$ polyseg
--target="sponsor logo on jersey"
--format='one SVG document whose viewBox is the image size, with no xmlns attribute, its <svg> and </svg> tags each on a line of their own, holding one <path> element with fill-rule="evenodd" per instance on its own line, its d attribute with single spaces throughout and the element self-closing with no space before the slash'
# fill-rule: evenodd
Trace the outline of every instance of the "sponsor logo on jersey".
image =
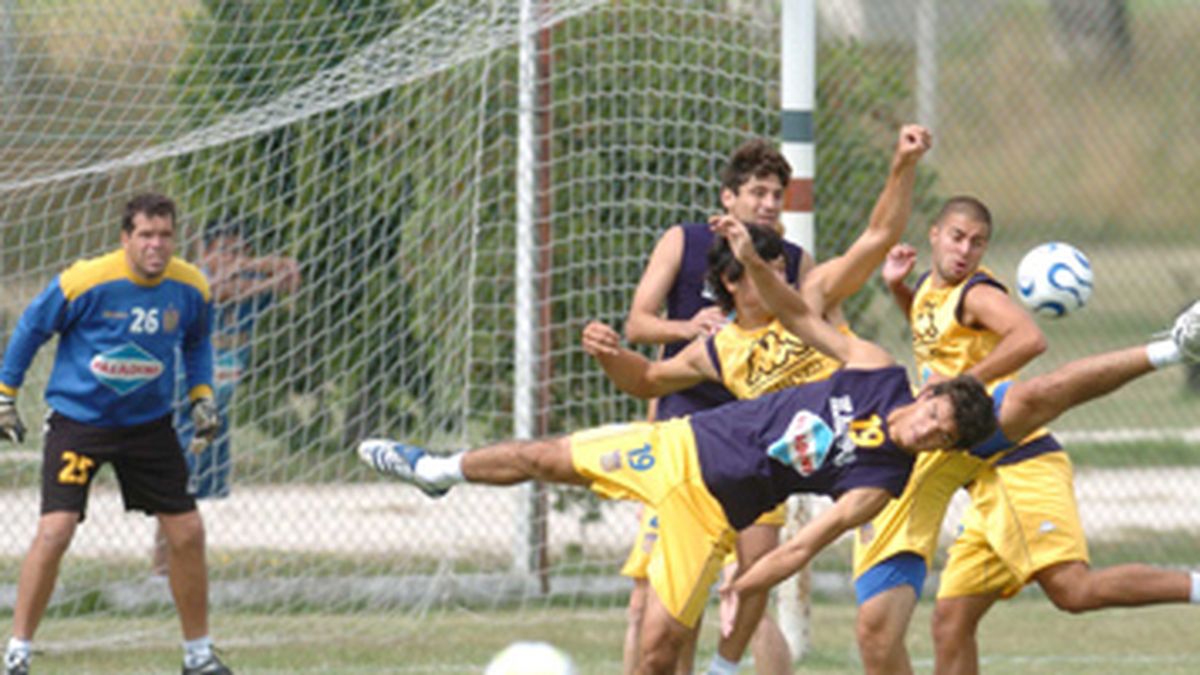
<svg viewBox="0 0 1200 675">
<path fill-rule="evenodd" d="M 217 387 L 232 387 L 240 380 L 244 373 L 242 364 L 236 353 L 229 352 L 218 353 L 214 366 L 213 377 L 213 384 Z"/>
<path fill-rule="evenodd" d="M 90 363 L 90 369 L 94 376 L 103 384 L 114 390 L 118 395 L 125 396 L 162 375 L 164 371 L 164 365 L 150 353 L 132 342 L 126 344 L 93 357 Z"/>
<path fill-rule="evenodd" d="M 772 458 L 795 469 L 802 476 L 810 476 L 821 468 L 828 458 L 834 438 L 833 431 L 826 422 L 813 412 L 806 410 L 801 410 L 795 414 L 783 435 L 768 446 L 767 454 Z"/>
<path fill-rule="evenodd" d="M 102 310 L 102 317 L 105 319 L 121 321 L 123 322 L 128 319 L 128 312 L 117 310 Z"/>
</svg>

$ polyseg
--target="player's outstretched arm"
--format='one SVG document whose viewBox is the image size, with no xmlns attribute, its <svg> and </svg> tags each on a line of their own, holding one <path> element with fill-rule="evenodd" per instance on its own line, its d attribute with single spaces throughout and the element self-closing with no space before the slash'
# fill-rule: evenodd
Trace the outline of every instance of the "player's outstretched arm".
<svg viewBox="0 0 1200 675">
<path fill-rule="evenodd" d="M 652 399 L 683 390 L 707 380 L 716 379 L 717 375 L 707 358 L 704 340 L 697 340 L 673 357 L 660 361 L 651 361 L 639 354 L 620 345 L 620 337 L 612 328 L 600 322 L 592 321 L 585 327 L 582 337 L 582 345 L 585 351 L 597 360 L 611 381 L 625 393 L 644 399 Z"/>
<path fill-rule="evenodd" d="M 800 529 L 796 534 L 742 572 L 724 592 L 735 595 L 765 591 L 805 566 L 813 557 L 845 532 L 869 521 L 882 510 L 891 498 L 890 493 L 880 488 L 864 487 L 852 489 L 843 494 L 830 508 Z M 722 616 L 722 632 L 732 627 L 731 623 L 736 603 L 733 609 L 728 610 L 730 625 L 726 626 L 726 616 Z"/>
<path fill-rule="evenodd" d="M 871 368 L 892 365 L 895 361 L 887 352 L 875 344 L 841 332 L 829 323 L 808 304 L 802 291 L 789 287 L 758 254 L 746 226 L 731 216 L 725 215 L 712 218 L 712 225 L 716 234 L 726 237 L 735 256 L 745 269 L 762 299 L 785 328 L 810 345 L 850 367 Z"/>
<path fill-rule="evenodd" d="M 1185 362 L 1200 362 L 1200 302 L 1196 302 L 1177 318 L 1170 338 L 1139 346 L 1095 355 L 1072 361 L 1049 373 L 1013 384 L 1002 402 L 998 417 L 1000 429 L 1007 439 L 1019 439 L 1053 420 L 1069 409 L 1110 393 L 1131 381 L 1156 370 Z"/>
<path fill-rule="evenodd" d="M 823 314 L 830 308 L 839 304 L 862 288 L 887 257 L 889 251 L 900 239 L 911 215 L 917 163 L 932 145 L 932 136 L 927 129 L 919 125 L 906 125 L 901 128 L 885 184 L 873 209 L 866 229 L 845 253 L 820 264 L 804 280 L 805 296 L 816 313 Z"/>
</svg>

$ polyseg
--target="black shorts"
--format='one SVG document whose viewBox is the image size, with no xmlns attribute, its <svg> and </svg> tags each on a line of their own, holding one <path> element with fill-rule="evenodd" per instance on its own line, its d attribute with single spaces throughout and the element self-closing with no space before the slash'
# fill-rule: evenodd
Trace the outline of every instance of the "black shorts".
<svg viewBox="0 0 1200 675">
<path fill-rule="evenodd" d="M 126 510 L 140 510 L 148 514 L 164 513 L 169 514 L 184 513 L 196 509 L 195 499 L 187 493 L 188 470 L 170 415 L 138 426 L 115 428 L 95 427 L 77 422 L 54 411 L 48 416 L 42 472 L 41 512 L 78 511 L 81 522 L 85 516 L 90 485 L 98 470 L 105 464 L 111 462 L 115 470 Z"/>
</svg>

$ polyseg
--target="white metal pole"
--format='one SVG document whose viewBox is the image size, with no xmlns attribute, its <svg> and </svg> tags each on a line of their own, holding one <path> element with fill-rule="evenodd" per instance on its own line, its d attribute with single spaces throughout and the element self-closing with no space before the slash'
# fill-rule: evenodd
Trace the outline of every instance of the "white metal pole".
<svg viewBox="0 0 1200 675">
<path fill-rule="evenodd" d="M 937 0 L 920 0 L 916 14 L 916 106 L 917 122 L 931 129 L 937 129 L 938 58 Z"/>
<path fill-rule="evenodd" d="M 781 25 L 781 52 L 782 152 L 792 168 L 792 177 L 785 191 L 784 209 L 781 217 L 785 236 L 815 257 L 815 230 L 813 212 L 813 180 L 815 176 L 814 115 L 816 92 L 816 15 L 815 0 L 782 0 Z M 809 650 L 811 641 L 811 570 L 806 568 L 779 586 L 777 593 L 780 625 L 794 660 L 798 660 Z M 785 536 L 791 534 L 811 517 L 811 508 L 806 497 L 798 496 L 789 500 L 789 516 Z"/>
<path fill-rule="evenodd" d="M 536 205 L 535 182 L 537 166 L 536 123 L 535 111 L 537 35 L 534 7 L 535 0 L 521 0 L 520 9 L 517 188 L 516 265 L 514 436 L 519 439 L 533 438 L 535 424 L 537 329 L 535 256 L 536 248 L 535 223 Z M 513 568 L 517 573 L 532 574 L 536 569 L 536 546 L 533 519 L 536 513 L 534 484 L 528 482 L 517 491 L 517 520 L 513 545 Z"/>
</svg>

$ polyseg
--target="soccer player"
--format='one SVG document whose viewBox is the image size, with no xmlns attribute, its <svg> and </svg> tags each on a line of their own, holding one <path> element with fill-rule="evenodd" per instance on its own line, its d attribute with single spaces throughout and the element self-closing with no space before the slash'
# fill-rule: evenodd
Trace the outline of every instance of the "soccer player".
<svg viewBox="0 0 1200 675">
<path fill-rule="evenodd" d="M 232 467 L 229 409 L 237 384 L 249 366 L 254 323 L 276 298 L 296 291 L 300 284 L 299 266 L 295 259 L 277 255 L 255 256 L 249 251 L 244 237 L 242 220 L 213 220 L 205 227 L 200 264 L 209 281 L 214 309 L 213 333 L 214 361 L 213 385 L 220 426 L 212 440 L 196 436 L 188 415 L 178 414 L 176 423 L 181 445 L 190 451 L 185 453 L 189 473 L 188 492 L 198 500 L 229 497 Z M 166 542 L 160 528 L 157 534 L 152 564 L 153 573 L 161 575 L 166 573 Z M 176 396 L 186 399 L 186 387 Z M 186 405 L 176 407 L 181 414 L 186 409 Z"/>
<path fill-rule="evenodd" d="M 29 673 L 32 639 L 51 597 L 61 560 L 86 512 L 89 487 L 99 468 L 112 462 L 126 508 L 156 515 L 169 544 L 169 583 L 182 626 L 185 675 L 219 675 L 231 672 L 214 654 L 208 633 L 207 588 L 203 524 L 193 498 L 186 493 L 187 469 L 172 422 L 176 350 L 182 350 L 196 434 L 211 437 L 220 425 L 212 398 L 211 300 L 207 281 L 198 269 L 174 256 L 176 209 L 169 197 L 143 193 L 127 203 L 121 225 L 121 248 L 100 257 L 79 261 L 53 279 L 22 315 L 9 342 L 0 371 L 0 431 L 15 441 L 23 439 L 24 427 L 15 409 L 15 398 L 37 349 L 57 332 L 59 342 L 45 397 L 51 409 L 46 425 L 42 474 L 41 517 L 19 575 L 12 634 L 4 658 L 8 675 Z"/>
<path fill-rule="evenodd" d="M 904 244 L 893 248 L 883 269 L 883 278 L 910 324 L 921 387 L 961 374 L 970 374 L 990 388 L 1015 379 L 1016 371 L 1045 350 L 1045 341 L 1034 321 L 1010 299 L 1005 288 L 980 263 L 990 240 L 992 225 L 989 209 L 976 198 L 961 196 L 948 199 L 929 228 L 932 269 L 920 278 L 915 291 L 903 283 L 915 264 L 916 250 Z M 890 503 L 873 521 L 859 528 L 854 541 L 854 572 L 858 611 L 856 632 L 864 670 L 869 674 L 912 673 L 911 665 L 903 639 L 934 555 L 941 524 L 953 494 L 999 456 L 986 459 L 976 453 L 946 452 L 925 453 L 917 460 L 912 479 L 901 497 Z M 1024 440 L 1019 453 L 1024 455 L 1061 450 L 1043 429 Z"/>
<path fill-rule="evenodd" d="M 707 255 L 715 239 L 707 223 L 686 223 L 670 227 L 657 242 L 638 283 L 624 329 L 631 343 L 662 345 L 662 358 L 669 359 L 685 348 L 695 338 L 708 337 L 728 321 L 725 314 L 706 287 Z M 736 148 L 721 173 L 720 199 L 723 209 L 749 224 L 778 229 L 784 191 L 792 170 L 775 145 L 765 139 L 752 139 Z M 647 571 L 658 532 L 658 519 L 652 508 L 643 507 L 637 537 L 621 573 L 634 581 L 629 603 L 627 632 L 623 649 L 626 674 L 632 673 L 636 663 L 648 590 Z M 651 420 L 666 420 L 736 400 L 719 382 L 698 382 L 694 386 L 665 394 L 651 405 Z M 791 658 L 779 627 L 764 613 L 753 645 L 756 667 L 764 675 L 771 673 L 771 664 L 788 672 Z M 765 515 L 761 524 L 746 529 L 740 537 L 743 554 L 748 559 L 758 557 L 778 544 L 778 532 L 786 512 L 782 510 Z M 798 284 L 802 268 L 811 269 L 813 259 L 792 243 L 785 243 L 785 268 L 789 284 Z M 696 633 L 681 651 L 678 673 L 692 673 Z"/>
<path fill-rule="evenodd" d="M 646 616 L 638 673 L 672 673 L 681 643 L 699 616 L 720 561 L 734 543 L 734 534 L 796 491 L 833 495 L 835 504 L 800 530 L 793 538 L 749 567 L 728 588 L 733 599 L 764 591 L 799 569 L 838 535 L 871 519 L 906 484 L 915 452 L 976 445 L 993 434 L 997 424 L 992 397 L 969 375 L 935 385 L 914 398 L 905 373 L 882 348 L 831 327 L 755 253 L 747 230 L 732 217 L 717 222 L 763 295 L 790 331 L 846 365 L 828 379 L 667 421 L 603 427 L 561 437 L 502 442 L 447 457 L 434 457 L 419 447 L 382 439 L 368 439 L 357 447 L 361 460 L 436 497 L 460 482 L 509 485 L 533 479 L 588 487 L 603 497 L 636 499 L 655 507 L 661 523 L 659 550 L 650 567 L 651 596 Z M 1176 321 L 1171 340 L 1083 359 L 1045 376 L 1009 388 L 998 402 L 1000 430 L 1008 437 L 1023 435 L 1028 424 L 1036 428 L 1074 405 L 1104 394 L 1166 362 L 1148 357 L 1174 347 L 1174 362 L 1184 353 L 1200 359 L 1200 306 L 1199 302 Z M 722 622 L 723 633 L 732 629 L 732 620 Z"/>
<path fill-rule="evenodd" d="M 1069 458 L 1046 429 L 1035 429 L 1008 449 L 993 443 L 967 453 L 936 452 L 920 455 L 905 493 L 859 530 L 855 539 L 855 587 L 860 605 L 856 632 L 866 673 L 899 673 L 912 672 L 903 639 L 937 543 L 941 522 L 955 490 L 970 483 L 973 500 L 961 546 L 976 546 L 976 556 L 952 555 L 939 596 L 939 607 L 960 602 L 943 598 L 988 584 L 978 569 L 1068 566 L 1083 574 L 1086 568 L 1086 548 L 1075 507 Z M 884 279 L 910 323 L 920 385 L 927 386 L 964 373 L 975 377 L 992 389 L 1014 380 L 1016 371 L 1045 350 L 1045 340 L 1035 323 L 1008 295 L 1006 289 L 981 265 L 992 231 L 991 214 L 983 203 L 969 196 L 948 199 L 929 231 L 932 265 L 913 290 L 903 283 L 915 263 L 915 250 L 907 246 L 896 246 L 884 268 Z M 1188 574 L 1137 566 L 1123 566 L 1104 571 L 1130 588 L 1128 599 L 1136 598 L 1139 589 L 1163 585 L 1175 587 L 1174 600 L 1187 600 Z M 946 641 L 954 647 L 974 643 L 973 629 L 967 641 L 957 632 Z M 983 522 L 1002 524 L 998 531 L 982 531 Z M 1024 480 L 999 481 L 1011 472 Z M 1016 512 L 1022 513 L 1017 523 L 1003 516 Z M 1056 524 L 1054 530 L 1038 532 L 1047 522 Z M 1005 542 L 994 553 L 989 542 Z"/>
<path fill-rule="evenodd" d="M 680 297 L 699 297 L 702 286 L 717 298 L 720 316 L 735 316 L 706 340 L 695 340 L 684 348 L 672 345 L 672 353 L 654 365 L 630 351 L 619 349 L 619 335 L 608 326 L 595 321 L 584 330 L 584 349 L 598 358 L 612 380 L 626 392 L 645 398 L 660 398 L 660 420 L 699 409 L 716 398 L 698 399 L 718 383 L 742 399 L 827 377 L 841 365 L 785 331 L 763 307 L 728 246 L 722 240 L 714 249 L 709 226 L 696 224 L 681 228 L 690 265 L 688 277 L 676 276 L 676 282 L 701 274 L 701 252 L 708 249 L 707 283 L 690 279 L 691 295 L 673 290 L 674 305 Z M 841 321 L 840 302 L 859 290 L 902 233 L 910 214 L 916 164 L 932 142 L 930 133 L 916 124 L 901 128 L 888 175 L 866 230 L 844 255 L 815 267 L 803 280 L 813 310 Z M 796 282 L 796 250 L 774 233 L 783 191 L 791 170 L 776 150 L 760 140 L 739 148 L 726 172 L 722 197 L 728 214 L 740 220 L 749 216 L 758 249 L 792 285 Z M 754 626 L 755 663 L 759 672 L 791 672 L 790 657 L 781 633 L 765 612 L 767 595 L 744 602 L 738 631 L 722 639 L 710 673 L 731 670 L 741 657 Z M 778 544 L 778 534 L 787 512 L 783 504 L 739 535 L 740 564 L 748 565 Z M 659 257 L 670 231 L 657 248 L 636 295 L 628 333 L 641 336 L 648 326 L 667 323 L 658 318 L 648 319 L 647 288 L 658 289 L 656 270 L 669 264 L 673 257 Z M 659 534 L 652 510 L 644 510 L 638 542 L 622 573 L 643 577 L 653 547 L 644 544 Z M 630 606 L 640 606 L 646 583 L 638 581 Z M 680 670 L 690 672 L 690 649 L 685 649 Z M 626 654 L 631 653 L 631 638 L 627 635 Z M 777 173 L 763 173 L 770 166 Z"/>
</svg>

